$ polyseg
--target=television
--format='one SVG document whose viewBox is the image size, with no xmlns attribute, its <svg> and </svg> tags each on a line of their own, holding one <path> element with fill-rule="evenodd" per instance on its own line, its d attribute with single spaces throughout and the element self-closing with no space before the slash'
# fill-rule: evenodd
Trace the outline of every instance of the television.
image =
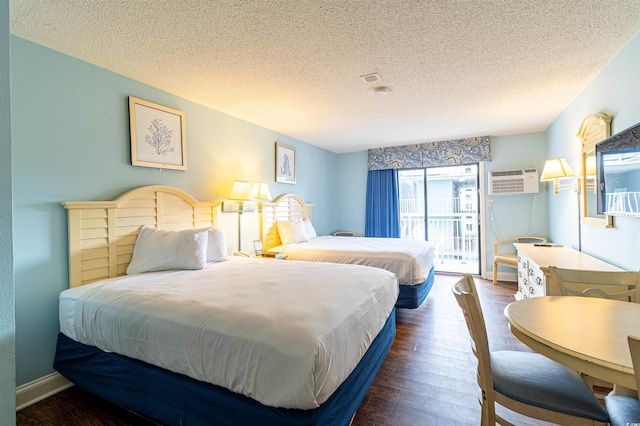
<svg viewBox="0 0 640 426">
<path fill-rule="evenodd" d="M 613 216 L 623 216 L 640 217 L 640 123 L 639 123 L 601 142 L 596 145 L 596 157 L 597 171 L 596 180 L 598 213 Z"/>
</svg>

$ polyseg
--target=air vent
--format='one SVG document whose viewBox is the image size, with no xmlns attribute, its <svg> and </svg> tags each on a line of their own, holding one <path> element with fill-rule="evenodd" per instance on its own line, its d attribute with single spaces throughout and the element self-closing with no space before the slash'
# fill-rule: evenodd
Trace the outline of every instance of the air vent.
<svg viewBox="0 0 640 426">
<path fill-rule="evenodd" d="M 375 73 L 370 73 L 372 74 L 363 75 L 359 77 L 366 83 L 372 83 L 381 81 L 381 78 L 379 74 Z"/>
<path fill-rule="evenodd" d="M 517 194 L 538 193 L 539 189 L 537 169 L 519 169 L 517 170 L 494 171 L 489 173 L 489 195 L 502 195 Z"/>
</svg>

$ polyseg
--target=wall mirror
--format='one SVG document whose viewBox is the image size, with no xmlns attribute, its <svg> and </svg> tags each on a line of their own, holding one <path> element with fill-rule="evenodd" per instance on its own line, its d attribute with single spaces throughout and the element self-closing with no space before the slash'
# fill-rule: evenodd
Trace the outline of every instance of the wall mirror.
<svg viewBox="0 0 640 426">
<path fill-rule="evenodd" d="M 613 117 L 600 113 L 587 116 L 583 121 L 579 129 L 577 136 L 581 139 L 582 145 L 582 157 L 581 161 L 582 165 L 578 181 L 580 195 L 581 197 L 581 223 L 594 226 L 609 227 L 613 227 L 613 217 L 597 213 L 596 172 L 596 155 L 595 148 L 597 143 L 610 137 L 611 135 L 611 128 L 610 124 Z"/>
</svg>

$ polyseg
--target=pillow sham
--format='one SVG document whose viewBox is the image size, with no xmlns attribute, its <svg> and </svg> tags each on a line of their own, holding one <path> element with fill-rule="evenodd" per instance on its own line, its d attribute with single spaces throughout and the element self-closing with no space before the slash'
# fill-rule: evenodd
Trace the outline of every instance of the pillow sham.
<svg viewBox="0 0 640 426">
<path fill-rule="evenodd" d="M 311 220 L 305 218 L 304 221 L 305 226 L 309 239 L 309 240 L 317 238 L 317 234 L 312 224 Z"/>
<path fill-rule="evenodd" d="M 228 256 L 225 236 L 222 230 L 218 229 L 209 229 L 208 234 L 207 252 L 206 261 L 209 262 L 219 262 L 228 260 Z"/>
<path fill-rule="evenodd" d="M 284 245 L 301 242 L 305 242 L 309 241 L 309 239 L 303 219 L 300 218 L 290 222 L 277 222 L 277 227 L 280 237 L 282 244 Z"/>
<path fill-rule="evenodd" d="M 138 235 L 135 243 L 131 261 L 126 271 L 127 274 L 133 274 L 169 270 L 189 270 L 202 269 L 206 266 L 208 235 L 209 228 L 199 229 L 191 229 L 175 231 L 167 231 L 143 225 Z"/>
</svg>

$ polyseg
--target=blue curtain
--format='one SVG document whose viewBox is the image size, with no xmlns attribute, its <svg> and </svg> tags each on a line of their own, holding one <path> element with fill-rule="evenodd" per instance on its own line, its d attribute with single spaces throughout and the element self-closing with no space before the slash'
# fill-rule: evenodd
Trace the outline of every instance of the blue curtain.
<svg viewBox="0 0 640 426">
<path fill-rule="evenodd" d="M 366 200 L 365 237 L 379 237 L 400 238 L 399 198 L 398 169 L 388 169 L 386 170 L 374 170 L 368 172 Z"/>
</svg>

